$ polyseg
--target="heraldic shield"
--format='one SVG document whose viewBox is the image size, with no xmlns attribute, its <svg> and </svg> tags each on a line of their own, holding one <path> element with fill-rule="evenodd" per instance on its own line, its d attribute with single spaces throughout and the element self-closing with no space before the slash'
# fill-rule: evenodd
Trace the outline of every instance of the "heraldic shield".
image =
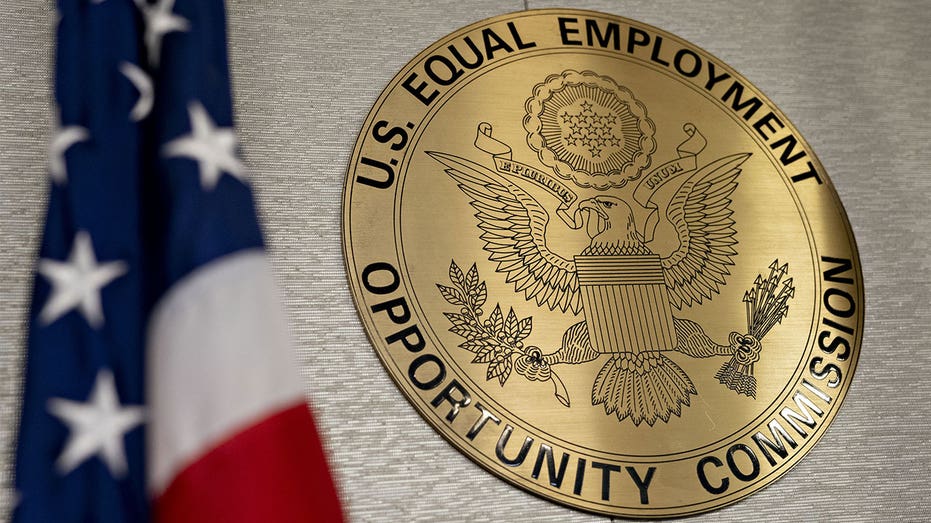
<svg viewBox="0 0 931 523">
<path fill-rule="evenodd" d="M 596 255 L 579 255 L 574 257 L 589 336 L 594 349 L 602 353 L 626 353 L 639 354 L 644 351 L 657 350 L 672 350 L 676 345 L 672 314 L 659 256 L 655 255 L 604 256 Z"/>
</svg>

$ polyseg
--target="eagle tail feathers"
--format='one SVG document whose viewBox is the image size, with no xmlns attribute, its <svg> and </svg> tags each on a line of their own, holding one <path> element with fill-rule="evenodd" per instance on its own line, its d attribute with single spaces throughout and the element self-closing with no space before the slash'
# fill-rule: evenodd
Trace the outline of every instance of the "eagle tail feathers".
<svg viewBox="0 0 931 523">
<path fill-rule="evenodd" d="M 593 405 L 603 404 L 606 414 L 615 414 L 620 421 L 629 417 L 636 427 L 645 422 L 652 427 L 659 419 L 667 423 L 673 413 L 680 417 L 682 406 L 690 405 L 689 396 L 698 393 L 688 375 L 673 361 L 658 351 L 649 351 L 637 354 L 631 353 L 620 353 L 612 355 L 599 372 L 593 385 L 592 396 Z"/>
</svg>

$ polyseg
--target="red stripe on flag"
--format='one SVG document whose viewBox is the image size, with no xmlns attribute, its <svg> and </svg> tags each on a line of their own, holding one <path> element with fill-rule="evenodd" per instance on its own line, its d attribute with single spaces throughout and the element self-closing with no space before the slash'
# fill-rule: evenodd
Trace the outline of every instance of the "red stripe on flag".
<svg viewBox="0 0 931 523">
<path fill-rule="evenodd" d="M 305 404 L 301 403 L 271 416 L 233 436 L 181 471 L 154 504 L 154 521 L 175 523 L 221 521 L 225 522 L 298 521 L 340 522 L 344 520 L 312 418 Z"/>
</svg>

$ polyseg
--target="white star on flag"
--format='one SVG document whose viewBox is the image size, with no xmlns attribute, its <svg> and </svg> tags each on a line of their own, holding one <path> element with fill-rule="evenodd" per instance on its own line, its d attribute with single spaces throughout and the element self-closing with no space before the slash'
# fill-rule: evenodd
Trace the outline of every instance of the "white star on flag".
<svg viewBox="0 0 931 523">
<path fill-rule="evenodd" d="M 80 230 L 75 236 L 71 251 L 66 262 L 43 258 L 39 260 L 37 271 L 48 280 L 52 287 L 52 292 L 39 315 L 41 323 L 48 325 L 75 307 L 81 312 L 92 327 L 99 328 L 104 322 L 100 293 L 101 289 L 115 279 L 127 272 L 127 264 L 122 261 L 114 261 L 98 264 L 89 233 Z"/>
<path fill-rule="evenodd" d="M 130 113 L 130 119 L 137 122 L 145 118 L 150 112 L 153 106 L 154 100 L 154 85 L 149 75 L 142 69 L 132 63 L 124 61 L 120 64 L 119 69 L 122 74 L 128 79 L 139 92 L 139 98 Z"/>
<path fill-rule="evenodd" d="M 62 475 L 67 474 L 92 456 L 99 455 L 114 477 L 122 477 L 127 472 L 127 463 L 123 439 L 126 433 L 143 422 L 145 410 L 139 406 L 121 406 L 117 394 L 114 377 L 110 370 L 99 370 L 94 386 L 86 402 L 79 402 L 61 398 L 51 398 L 47 405 L 48 411 L 68 426 L 70 433 L 64 449 L 56 462 L 56 467 Z"/>
<path fill-rule="evenodd" d="M 88 140 L 91 136 L 86 128 L 79 126 L 73 126 L 59 127 L 57 120 L 56 122 L 56 130 L 54 135 L 49 144 L 49 172 L 52 179 L 56 184 L 64 184 L 67 180 L 67 169 L 64 155 L 69 148 L 76 143 Z"/>
<path fill-rule="evenodd" d="M 246 169 L 236 156 L 236 138 L 233 129 L 229 127 L 217 127 L 201 103 L 194 101 L 189 104 L 188 109 L 191 126 L 191 134 L 185 135 L 166 144 L 163 153 L 168 157 L 186 157 L 196 160 L 199 165 L 200 179 L 203 190 L 213 190 L 224 171 L 242 181 Z"/>
<path fill-rule="evenodd" d="M 137 6 L 143 15 L 145 24 L 145 33 L 144 38 L 150 65 L 158 66 L 159 62 L 162 39 L 166 33 L 180 31 L 185 32 L 189 30 L 190 25 L 188 20 L 172 13 L 175 0 L 160 0 L 155 4 L 147 4 L 145 0 L 134 0 Z"/>
</svg>

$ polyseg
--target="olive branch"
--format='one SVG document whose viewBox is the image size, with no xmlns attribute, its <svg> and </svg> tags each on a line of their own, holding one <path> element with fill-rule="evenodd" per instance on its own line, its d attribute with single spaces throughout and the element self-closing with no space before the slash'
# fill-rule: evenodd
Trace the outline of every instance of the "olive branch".
<svg viewBox="0 0 931 523">
<path fill-rule="evenodd" d="M 525 346 L 523 341 L 531 334 L 533 324 L 532 317 L 519 318 L 512 307 L 505 316 L 499 303 L 485 320 L 483 308 L 487 300 L 487 287 L 485 281 L 480 281 L 475 262 L 465 274 L 452 259 L 448 274 L 452 286 L 435 284 L 446 301 L 452 305 L 460 307 L 459 312 L 443 312 L 451 324 L 449 331 L 465 339 L 458 346 L 475 354 L 471 363 L 487 364 L 486 380 L 496 379 L 503 387 L 516 365 L 519 374 L 531 381 L 553 381 L 557 398 L 565 406 L 569 406 L 568 394 L 563 384 L 543 358 L 542 352 L 536 346 Z"/>
</svg>

